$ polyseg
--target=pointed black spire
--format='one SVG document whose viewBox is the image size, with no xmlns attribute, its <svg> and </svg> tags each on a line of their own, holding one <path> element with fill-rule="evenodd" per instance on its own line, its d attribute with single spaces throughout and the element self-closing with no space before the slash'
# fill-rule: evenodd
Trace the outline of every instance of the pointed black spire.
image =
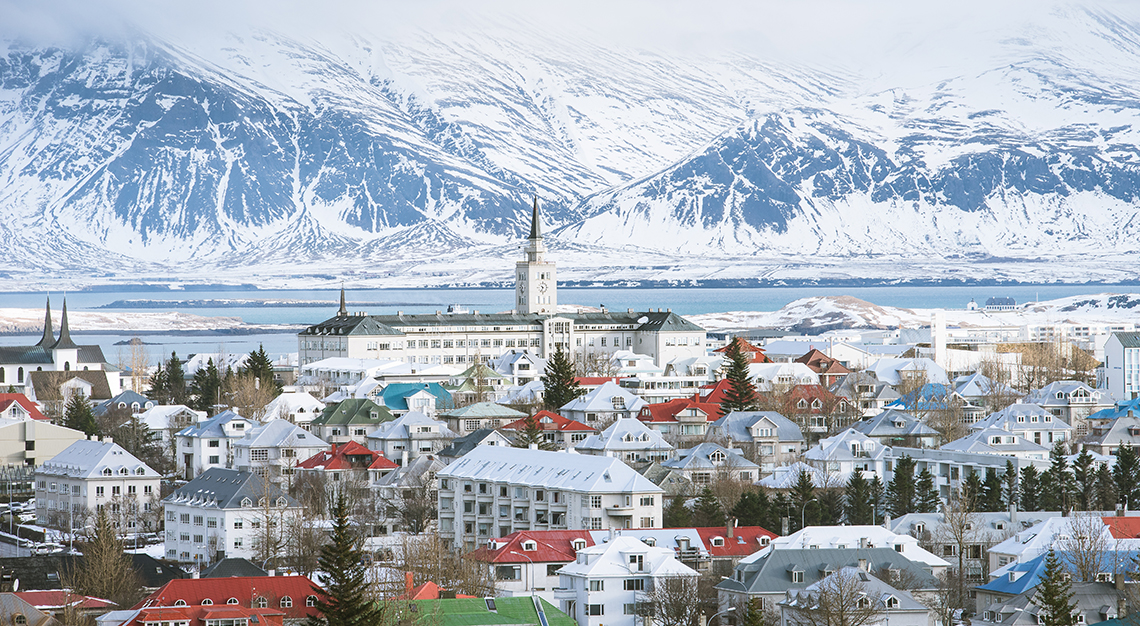
<svg viewBox="0 0 1140 626">
<path fill-rule="evenodd" d="M 340 291 L 340 307 L 338 313 L 338 317 L 347 317 L 348 315 L 346 304 L 346 296 L 344 287 L 342 282 L 342 287 Z"/>
<path fill-rule="evenodd" d="M 50 349 L 55 342 L 55 339 L 52 326 L 50 303 L 50 295 L 47 299 L 44 327 L 42 339 L 36 345 L 45 349 Z"/>
<path fill-rule="evenodd" d="M 534 240 L 543 238 L 539 214 L 539 210 L 536 195 L 533 202 L 532 223 L 529 239 Z"/>
<path fill-rule="evenodd" d="M 79 346 L 74 343 L 70 336 L 67 313 L 66 297 L 64 298 L 61 317 L 61 332 L 58 340 L 52 345 L 52 349 L 75 349 Z"/>
</svg>

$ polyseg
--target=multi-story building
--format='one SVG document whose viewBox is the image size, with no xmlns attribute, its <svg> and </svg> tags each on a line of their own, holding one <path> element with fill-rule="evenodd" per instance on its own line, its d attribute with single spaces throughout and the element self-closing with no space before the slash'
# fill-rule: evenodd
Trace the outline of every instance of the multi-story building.
<svg viewBox="0 0 1140 626">
<path fill-rule="evenodd" d="M 929 448 L 937 447 L 940 440 L 940 433 L 927 424 L 908 413 L 892 409 L 888 409 L 874 416 L 852 424 L 851 428 L 877 440 L 884 445 L 902 445 L 910 447 Z"/>
<path fill-rule="evenodd" d="M 185 428 L 175 434 L 176 447 L 175 456 L 178 471 L 187 480 L 191 480 L 196 476 L 211 468 L 232 468 L 234 450 L 233 444 L 259 423 L 242 417 L 232 410 L 222 412 L 207 420 Z"/>
<path fill-rule="evenodd" d="M 542 432 L 544 441 L 561 449 L 566 449 L 575 447 L 585 441 L 589 436 L 598 433 L 596 429 L 583 423 L 562 416 L 552 412 L 543 410 L 536 413 L 532 418 L 537 426 Z M 528 427 L 528 418 L 523 418 L 502 426 L 501 431 L 513 437 Z"/>
<path fill-rule="evenodd" d="M 995 429 L 1007 431 L 1033 443 L 1048 449 L 1053 447 L 1054 443 L 1072 440 L 1073 426 L 1038 404 L 1027 402 L 1017 402 L 971 425 L 971 429 L 978 431 L 989 429 Z"/>
<path fill-rule="evenodd" d="M 60 453 L 75 442 L 85 438 L 85 432 L 53 424 L 48 421 L 28 418 L 0 418 L 0 466 L 15 465 L 37 466 L 44 459 L 49 459 Z"/>
<path fill-rule="evenodd" d="M 439 535 L 446 541 L 470 548 L 495 536 L 505 536 L 520 530 L 559 530 L 621 528 L 654 528 L 662 522 L 661 489 L 620 461 L 611 457 L 492 446 L 479 446 L 438 472 Z"/>
<path fill-rule="evenodd" d="M 366 436 L 366 443 L 369 448 L 380 452 L 386 457 L 403 464 L 422 455 L 435 455 L 457 436 L 444 422 L 434 420 L 421 412 L 408 412 L 389 422 L 384 423 L 377 430 Z"/>
<path fill-rule="evenodd" d="M 527 414 L 495 402 L 480 402 L 443 412 L 439 417 L 446 423 L 448 428 L 457 436 L 465 436 L 477 430 L 485 428 L 496 429 L 526 417 Z"/>
<path fill-rule="evenodd" d="M 720 405 L 702 402 L 698 393 L 693 397 L 679 398 L 665 402 L 643 406 L 637 415 L 638 419 L 673 442 L 699 442 L 705 440 L 711 422 L 720 417 Z"/>
<path fill-rule="evenodd" d="M 184 405 L 156 405 L 139 414 L 139 418 L 150 430 L 158 433 L 164 444 L 169 444 L 178 432 L 197 423 L 206 419 L 208 414 L 204 411 L 198 411 Z"/>
<path fill-rule="evenodd" d="M 721 476 L 746 484 L 750 484 L 759 478 L 759 466 L 743 457 L 738 450 L 732 450 L 711 442 L 705 442 L 691 448 L 678 451 L 676 458 L 660 462 L 663 467 L 678 470 L 695 485 L 708 485 Z"/>
<path fill-rule="evenodd" d="M 638 419 L 630 418 L 619 418 L 600 433 L 589 436 L 574 448 L 584 454 L 617 458 L 627 463 L 644 463 L 664 461 L 674 456 L 674 447 L 665 440 L 659 432 L 650 428 Z"/>
<path fill-rule="evenodd" d="M 560 408 L 559 413 L 564 416 L 593 426 L 604 425 L 620 418 L 629 418 L 639 415 L 641 408 L 648 404 L 645 400 L 633 394 L 612 381 L 607 380 L 593 390 L 573 400 Z"/>
<path fill-rule="evenodd" d="M 206 470 L 188 483 L 177 489 L 163 500 L 165 519 L 165 552 L 168 559 L 203 566 L 225 556 L 252 558 L 255 553 L 255 545 L 266 533 L 281 532 L 284 516 L 301 513 L 301 505 L 271 482 L 253 473 L 215 467 Z"/>
<path fill-rule="evenodd" d="M 1104 347 L 1104 376 L 1105 386 L 1112 397 L 1119 401 L 1134 399 L 1140 396 L 1140 332 L 1114 332 L 1109 338 Z"/>
<path fill-rule="evenodd" d="M 103 510 L 122 528 L 135 528 L 140 518 L 155 505 L 151 499 L 157 499 L 161 476 L 116 443 L 85 439 L 76 441 L 39 467 L 35 472 L 36 494 L 36 518 L 38 524 L 59 527 L 83 528 L 90 514 Z"/>
<path fill-rule="evenodd" d="M 394 419 L 392 412 L 386 407 L 377 404 L 369 399 L 350 398 L 327 406 L 320 416 L 311 421 L 309 430 L 321 439 L 329 443 L 342 444 L 351 441 L 364 444 L 368 435 L 377 429 L 384 423 Z"/>
<path fill-rule="evenodd" d="M 1031 391 L 1025 398 L 1026 403 L 1038 405 L 1050 414 L 1072 426 L 1072 436 L 1081 437 L 1089 433 L 1088 418 L 1094 413 L 1113 406 L 1113 400 L 1104 390 L 1094 389 L 1082 381 L 1055 381 L 1039 389 Z"/>
<path fill-rule="evenodd" d="M 794 462 L 804 450 L 805 439 L 799 426 L 779 413 L 769 411 L 759 412 L 745 412 L 733 411 L 709 425 L 709 435 L 712 440 L 741 447 L 744 451 L 744 455 L 759 465 L 763 473 L 771 473 L 776 467 Z"/>
<path fill-rule="evenodd" d="M 464 555 L 465 559 L 485 563 L 493 575 L 495 582 L 496 596 L 510 596 L 537 595 L 550 602 L 555 602 L 554 594 L 560 583 L 559 569 L 575 560 L 577 552 L 595 544 L 590 533 L 582 530 L 544 530 L 540 531 L 518 531 L 504 537 L 487 540 L 486 544 Z"/>
<path fill-rule="evenodd" d="M 296 391 L 286 391 L 275 398 L 263 409 L 263 419 L 267 420 L 280 419 L 286 420 L 308 430 L 312 420 L 322 414 L 325 404 L 308 393 Z"/>
<path fill-rule="evenodd" d="M 328 444 L 310 432 L 286 420 L 274 419 L 249 429 L 243 437 L 233 442 L 234 459 L 231 468 L 241 471 L 251 472 L 278 482 L 288 480 L 301 460 L 307 459 L 327 448 Z"/>
<path fill-rule="evenodd" d="M 674 580 L 681 579 L 695 586 L 699 574 L 676 559 L 673 549 L 648 545 L 633 536 L 617 536 L 605 543 L 578 550 L 575 561 L 558 570 L 561 581 L 555 595 L 565 613 L 576 620 L 579 626 L 634 626 L 642 622 L 637 609 L 655 587 L 663 584 L 666 579 Z"/>
</svg>

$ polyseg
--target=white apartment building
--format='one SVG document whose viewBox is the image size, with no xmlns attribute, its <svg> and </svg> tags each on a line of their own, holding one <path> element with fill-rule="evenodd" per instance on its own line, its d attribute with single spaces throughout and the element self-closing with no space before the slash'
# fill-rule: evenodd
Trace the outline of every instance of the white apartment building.
<svg viewBox="0 0 1140 626">
<path fill-rule="evenodd" d="M 437 454 L 456 437 L 456 433 L 449 429 L 445 422 L 434 420 L 422 412 L 412 411 L 393 420 L 382 424 L 374 431 L 366 436 L 366 444 L 368 448 L 379 452 L 389 459 L 396 460 L 402 464 L 408 459 L 413 459 L 423 455 Z"/>
<path fill-rule="evenodd" d="M 86 523 L 88 515 L 104 509 L 122 528 L 133 528 L 143 512 L 149 511 L 152 505 L 150 500 L 158 496 L 161 476 L 116 443 L 93 440 L 78 440 L 39 467 L 35 472 L 37 524 L 58 527 L 82 528 Z"/>
<path fill-rule="evenodd" d="M 178 472 L 188 481 L 210 468 L 232 468 L 234 451 L 233 445 L 255 426 L 260 423 L 242 417 L 233 411 L 227 410 L 209 419 L 178 431 L 175 435 L 176 446 L 175 457 Z"/>
<path fill-rule="evenodd" d="M 233 441 L 232 445 L 234 456 L 231 468 L 270 477 L 273 480 L 279 480 L 292 475 L 299 462 L 307 459 L 328 448 L 327 443 L 301 427 L 283 419 L 275 419 L 248 429 L 244 437 Z"/>
<path fill-rule="evenodd" d="M 325 404 L 308 393 L 299 391 L 288 391 L 282 393 L 275 398 L 264 408 L 263 420 L 283 419 L 302 427 L 308 431 L 310 422 L 322 414 Z"/>
<path fill-rule="evenodd" d="M 1114 332 L 1104 346 L 1104 374 L 1107 390 L 1112 397 L 1119 401 L 1127 401 L 1140 396 L 1140 332 Z"/>
<path fill-rule="evenodd" d="M 635 626 L 642 622 L 635 609 L 656 586 L 669 579 L 681 579 L 695 586 L 699 573 L 676 559 L 674 549 L 651 546 L 633 537 L 617 536 L 604 543 L 582 549 L 577 552 L 575 561 L 558 570 L 560 583 L 554 594 L 563 612 L 576 620 L 579 626 Z"/>
<path fill-rule="evenodd" d="M 471 549 L 493 537 L 503 537 L 520 530 L 557 530 L 658 527 L 662 520 L 662 489 L 617 459 L 608 457 L 495 446 L 479 446 L 438 472 L 439 535 L 446 541 Z"/>
<path fill-rule="evenodd" d="M 272 528 L 282 529 L 284 516 L 301 513 L 301 505 L 271 483 L 252 473 L 220 468 L 210 468 L 163 500 L 165 523 L 165 554 L 168 559 L 201 565 L 213 562 L 221 556 L 253 558 L 254 544 L 260 533 Z"/>
</svg>

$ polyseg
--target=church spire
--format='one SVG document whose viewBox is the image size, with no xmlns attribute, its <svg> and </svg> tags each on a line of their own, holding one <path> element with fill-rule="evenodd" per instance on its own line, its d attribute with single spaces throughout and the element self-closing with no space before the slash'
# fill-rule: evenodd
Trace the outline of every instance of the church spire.
<svg viewBox="0 0 1140 626">
<path fill-rule="evenodd" d="M 68 321 L 66 299 L 64 299 L 62 308 L 61 321 L 61 329 L 59 339 L 52 345 L 52 349 L 75 349 L 79 347 L 70 337 Z"/>
<path fill-rule="evenodd" d="M 529 239 L 534 240 L 543 238 L 538 205 L 536 196 L 535 195 L 533 202 L 531 231 L 530 232 Z"/>
<path fill-rule="evenodd" d="M 43 336 L 39 343 L 36 345 L 45 349 L 49 349 L 54 345 L 55 341 L 52 325 L 50 303 L 50 295 L 47 299 Z"/>
<path fill-rule="evenodd" d="M 346 304 L 346 296 L 344 287 L 342 282 L 342 286 L 340 292 L 340 307 L 338 313 L 338 317 L 347 317 L 348 315 Z"/>
</svg>

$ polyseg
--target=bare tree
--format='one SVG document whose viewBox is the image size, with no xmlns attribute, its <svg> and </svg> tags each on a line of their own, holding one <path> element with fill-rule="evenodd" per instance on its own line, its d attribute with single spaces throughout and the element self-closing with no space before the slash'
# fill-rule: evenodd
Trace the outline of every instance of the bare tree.
<svg viewBox="0 0 1140 626">
<path fill-rule="evenodd" d="M 321 518 L 315 515 L 309 515 L 301 511 L 295 511 L 284 518 L 284 528 L 283 537 L 284 541 L 285 563 L 291 570 L 306 576 L 311 576 L 319 567 L 318 561 L 322 546 L 326 543 L 325 534 L 320 524 Z"/>
<path fill-rule="evenodd" d="M 590 351 L 588 352 L 576 354 L 574 364 L 575 374 L 579 376 L 600 376 L 609 377 L 618 375 L 620 371 L 620 364 L 613 359 L 611 355 L 605 352 Z"/>
<path fill-rule="evenodd" d="M 741 464 L 736 461 L 735 455 L 726 455 L 724 462 L 715 468 L 712 474 L 709 487 L 724 512 L 728 514 L 737 503 L 745 492 L 752 489 L 752 480 L 745 480 L 741 478 Z"/>
<path fill-rule="evenodd" d="M 964 588 L 959 570 L 949 569 L 938 576 L 939 584 L 935 592 L 931 594 L 915 595 L 919 600 L 933 612 L 936 623 L 940 626 L 954 626 L 961 623 L 957 618 L 962 612 L 962 606 L 966 603 L 966 599 L 961 594 Z"/>
<path fill-rule="evenodd" d="M 83 559 L 63 573 L 63 586 L 77 593 L 111 600 L 121 607 L 129 607 L 142 598 L 142 580 L 124 551 L 125 547 L 105 510 L 101 510 L 96 517 L 92 532 L 86 536 L 82 544 Z"/>
<path fill-rule="evenodd" d="M 424 533 L 429 525 L 437 516 L 437 503 L 436 492 L 426 476 L 421 476 L 409 479 L 409 484 L 400 488 L 396 499 L 388 503 L 389 510 L 388 514 L 389 518 L 398 520 L 400 527 L 405 531 L 414 535 Z"/>
<path fill-rule="evenodd" d="M 436 534 L 423 534 L 414 536 L 406 536 L 396 552 L 392 566 L 396 569 L 407 572 L 412 572 L 417 580 L 434 582 L 442 588 L 478 597 L 487 597 L 495 595 L 494 579 L 491 569 L 482 562 L 462 558 L 460 554 L 449 549 Z M 388 598 L 402 590 L 403 580 L 391 582 L 394 588 L 382 594 Z"/>
<path fill-rule="evenodd" d="M 264 569 L 267 565 L 272 569 L 277 569 L 285 546 L 283 531 L 285 510 L 278 500 L 283 496 L 274 490 L 272 484 L 267 477 L 261 476 L 260 481 L 260 495 L 257 503 L 259 510 L 257 517 L 251 521 L 251 526 L 255 531 L 251 546 L 256 564 Z"/>
<path fill-rule="evenodd" d="M 250 374 L 235 374 L 225 378 L 222 392 L 231 406 L 236 409 L 240 415 L 254 419 L 262 419 L 266 406 L 278 395 L 275 387 L 271 385 L 262 385 L 260 379 Z"/>
<path fill-rule="evenodd" d="M 1112 571 L 1108 563 L 1111 546 L 1106 534 L 1102 518 L 1094 513 L 1086 512 L 1077 512 L 1069 518 L 1070 532 L 1059 539 L 1059 550 L 1064 554 L 1063 559 L 1068 562 L 1078 582 L 1095 582 L 1097 574 Z"/>
<path fill-rule="evenodd" d="M 671 576 L 657 579 L 650 590 L 643 595 L 642 600 L 637 607 L 637 614 L 647 626 L 651 624 L 663 626 L 696 626 L 700 621 L 701 613 L 697 579 L 693 577 Z"/>
<path fill-rule="evenodd" d="M 826 577 L 814 585 L 815 590 L 797 592 L 785 604 L 788 615 L 787 623 L 799 626 L 869 626 L 878 622 L 883 614 L 883 606 L 867 593 L 867 587 L 862 578 L 865 574 L 856 568 L 846 567 Z"/>
<path fill-rule="evenodd" d="M 967 598 L 965 560 L 969 549 L 979 541 L 977 535 L 982 524 L 981 516 L 976 513 L 972 495 L 960 493 L 943 506 L 943 523 L 936 527 L 934 540 L 937 544 L 953 546 L 958 560 L 957 568 L 942 582 L 954 582 L 957 586 L 946 603 L 953 609 L 964 609 Z"/>
</svg>

